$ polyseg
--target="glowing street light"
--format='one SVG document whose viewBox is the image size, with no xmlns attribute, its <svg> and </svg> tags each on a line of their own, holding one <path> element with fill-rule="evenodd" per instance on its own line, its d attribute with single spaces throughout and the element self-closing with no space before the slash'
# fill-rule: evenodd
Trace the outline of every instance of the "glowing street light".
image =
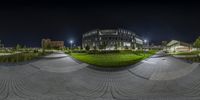
<svg viewBox="0 0 200 100">
<path fill-rule="evenodd" d="M 145 47 L 148 49 L 149 48 L 148 45 L 148 40 L 145 39 L 144 42 Z"/>
<path fill-rule="evenodd" d="M 71 39 L 70 41 L 71 45 L 73 42 Z"/>
<path fill-rule="evenodd" d="M 144 41 L 145 45 L 147 42 L 146 38 Z"/>
<path fill-rule="evenodd" d="M 71 48 L 72 49 L 73 40 L 70 40 Z"/>
</svg>

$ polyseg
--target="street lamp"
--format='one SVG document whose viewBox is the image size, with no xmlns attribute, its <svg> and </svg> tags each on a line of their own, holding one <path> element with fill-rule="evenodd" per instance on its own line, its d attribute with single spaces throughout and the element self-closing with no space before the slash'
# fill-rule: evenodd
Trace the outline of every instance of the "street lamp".
<svg viewBox="0 0 200 100">
<path fill-rule="evenodd" d="M 147 40 L 144 40 L 145 44 L 147 43 Z"/>
<path fill-rule="evenodd" d="M 144 42 L 146 50 L 147 48 L 148 50 L 148 40 L 145 39 Z"/>
<path fill-rule="evenodd" d="M 71 47 L 71 51 L 72 49 L 73 40 L 70 40 Z"/>
</svg>

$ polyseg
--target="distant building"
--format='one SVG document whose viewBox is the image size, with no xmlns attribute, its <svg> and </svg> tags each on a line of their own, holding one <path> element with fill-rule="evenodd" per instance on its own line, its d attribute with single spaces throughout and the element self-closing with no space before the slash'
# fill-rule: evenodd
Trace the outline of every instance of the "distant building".
<svg viewBox="0 0 200 100">
<path fill-rule="evenodd" d="M 111 50 L 120 49 L 118 50 L 129 49 L 141 49 L 143 46 L 143 39 L 137 35 L 133 32 L 127 30 L 121 29 L 108 29 L 102 30 L 96 29 L 98 30 L 95 30 L 88 32 L 84 34 L 83 33 L 82 42 L 82 46 L 84 49 L 87 45 L 88 46 L 92 49 L 98 49 Z"/>
<path fill-rule="evenodd" d="M 183 42 L 175 40 L 170 41 L 167 45 L 167 51 L 172 52 L 190 52 L 192 50 L 192 46 L 190 44 Z"/>
<path fill-rule="evenodd" d="M 151 43 L 153 44 L 149 45 L 148 49 L 151 50 L 163 50 L 163 46 L 159 44 L 155 44 Z"/>
<path fill-rule="evenodd" d="M 42 39 L 41 44 L 42 48 L 51 49 L 52 48 L 57 49 L 64 48 L 64 41 L 53 41 L 50 39 Z"/>
</svg>

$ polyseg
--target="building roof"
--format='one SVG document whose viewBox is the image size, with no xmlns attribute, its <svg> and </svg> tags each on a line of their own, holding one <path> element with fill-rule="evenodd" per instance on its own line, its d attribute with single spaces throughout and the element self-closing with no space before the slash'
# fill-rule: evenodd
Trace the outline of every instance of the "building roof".
<svg viewBox="0 0 200 100">
<path fill-rule="evenodd" d="M 176 40 L 172 40 L 166 45 L 168 46 L 172 46 L 178 44 L 186 46 L 190 46 L 190 44 Z"/>
<path fill-rule="evenodd" d="M 176 40 L 171 40 L 167 45 L 167 46 L 171 46 L 178 43 L 180 42 Z"/>
<path fill-rule="evenodd" d="M 118 32 L 130 34 L 134 35 L 136 38 L 143 39 L 138 35 L 136 35 L 136 33 L 132 31 L 124 29 L 118 28 L 114 29 L 98 29 L 92 30 L 83 34 L 82 36 L 83 38 L 89 36 L 94 35 L 92 34 L 106 35 L 118 35 Z"/>
</svg>

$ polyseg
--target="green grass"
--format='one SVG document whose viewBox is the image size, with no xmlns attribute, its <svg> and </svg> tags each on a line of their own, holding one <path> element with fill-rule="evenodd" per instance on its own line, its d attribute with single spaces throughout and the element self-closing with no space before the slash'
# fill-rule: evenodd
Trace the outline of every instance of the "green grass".
<svg viewBox="0 0 200 100">
<path fill-rule="evenodd" d="M 130 53 L 131 52 L 127 53 L 119 53 L 103 54 L 96 54 L 80 53 L 70 53 L 72 54 L 70 55 L 76 59 L 89 64 L 101 67 L 115 68 L 127 66 L 133 64 L 134 64 L 146 58 L 147 58 L 155 53 L 156 52 L 152 53 L 154 52 L 149 52 L 144 54 L 144 52 L 134 52 Z"/>
<path fill-rule="evenodd" d="M 194 62 L 200 62 L 200 57 L 188 57 L 184 58 L 181 58 L 181 59 Z"/>
<path fill-rule="evenodd" d="M 193 51 L 191 52 L 179 52 L 174 55 L 196 55 L 200 54 L 200 51 Z"/>
<path fill-rule="evenodd" d="M 22 52 L 24 53 L 19 53 L 10 55 L 0 56 L 0 63 L 15 63 L 27 61 L 32 60 L 39 57 L 47 54 L 48 53 L 36 52 Z"/>
<path fill-rule="evenodd" d="M 180 59 L 187 60 L 187 61 L 192 61 L 192 62 L 200 62 L 200 57 L 199 56 L 196 56 L 200 54 L 200 51 L 192 51 L 192 52 L 179 52 L 173 55 L 185 55 L 186 57 L 182 57 Z M 191 57 L 189 55 L 196 55 L 195 57 Z M 187 57 L 188 56 L 188 57 Z"/>
</svg>

